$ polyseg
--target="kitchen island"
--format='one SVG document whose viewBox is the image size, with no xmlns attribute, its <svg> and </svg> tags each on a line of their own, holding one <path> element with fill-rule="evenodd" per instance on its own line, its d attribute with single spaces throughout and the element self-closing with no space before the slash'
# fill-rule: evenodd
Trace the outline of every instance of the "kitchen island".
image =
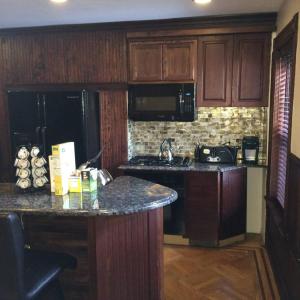
<svg viewBox="0 0 300 300">
<path fill-rule="evenodd" d="M 135 165 L 128 163 L 118 167 L 124 174 L 148 180 L 175 189 L 178 193 L 178 199 L 174 204 L 164 207 L 164 224 L 165 242 L 175 244 L 196 245 L 214 247 L 221 247 L 244 239 L 246 231 L 247 185 L 247 168 L 243 165 L 193 162 L 187 166 L 161 165 Z"/>
<path fill-rule="evenodd" d="M 162 256 L 163 234 L 163 222 L 162 207 L 173 202 L 177 199 L 177 193 L 169 188 L 143 180 L 128 176 L 117 177 L 113 182 L 94 193 L 82 194 L 71 194 L 59 197 L 53 195 L 47 190 L 31 193 L 19 193 L 13 184 L 0 184 L 0 212 L 14 211 L 18 213 L 23 220 L 27 243 L 34 249 L 66 252 L 77 258 L 78 266 L 76 270 L 66 270 L 61 279 L 66 299 L 72 299 L 135 300 L 145 299 L 154 300 L 163 299 L 163 267 Z"/>
</svg>

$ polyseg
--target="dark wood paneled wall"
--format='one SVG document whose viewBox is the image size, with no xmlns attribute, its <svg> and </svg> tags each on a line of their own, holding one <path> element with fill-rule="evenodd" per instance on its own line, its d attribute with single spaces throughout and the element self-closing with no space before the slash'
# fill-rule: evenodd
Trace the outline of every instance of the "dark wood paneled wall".
<svg viewBox="0 0 300 300">
<path fill-rule="evenodd" d="M 300 299 L 300 287 L 299 285 L 300 271 L 300 189 L 299 185 L 300 179 L 300 158 L 290 153 L 288 160 L 289 164 L 289 168 L 287 180 L 287 204 L 284 212 L 273 202 L 268 202 L 267 218 L 266 243 L 269 254 L 271 258 L 273 268 L 280 288 L 282 299 L 292 300 Z"/>
<path fill-rule="evenodd" d="M 0 144 L 0 180 L 8 180 L 8 170 L 10 165 L 8 140 L 9 142 L 6 97 L 6 86 L 41 84 L 41 85 L 50 84 L 93 83 L 127 83 L 127 67 L 126 34 L 125 32 L 111 30 L 109 31 L 93 30 L 64 31 L 63 29 L 51 32 L 43 31 L 39 32 L 37 31 L 21 33 L 13 33 L 9 35 L 0 33 L 0 135 L 1 139 Z"/>
<path fill-rule="evenodd" d="M 286 229 L 289 242 L 292 249 L 297 259 L 300 261 L 300 184 L 299 186 L 300 180 L 300 159 L 294 155 L 292 153 L 289 157 L 288 186 L 288 198 L 286 210 Z"/>
<path fill-rule="evenodd" d="M 119 90 L 117 91 L 102 91 L 99 96 L 100 100 L 100 144 L 104 149 L 101 158 L 101 167 L 107 169 L 115 176 L 116 174 L 116 168 L 128 158 L 127 135 L 127 92 Z"/>
</svg>

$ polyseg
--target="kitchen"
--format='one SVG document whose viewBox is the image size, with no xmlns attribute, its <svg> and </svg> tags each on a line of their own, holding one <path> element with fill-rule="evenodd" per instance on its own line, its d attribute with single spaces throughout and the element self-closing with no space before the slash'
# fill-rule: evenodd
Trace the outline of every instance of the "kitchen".
<svg viewBox="0 0 300 300">
<path fill-rule="evenodd" d="M 269 122 L 271 114 L 269 103 L 271 68 L 272 39 L 286 26 L 299 9 L 293 1 L 284 1 L 284 6 L 248 15 L 246 9 L 229 16 L 212 16 L 192 17 L 188 19 L 73 25 L 24 28 L 12 28 L 8 25 L 0 31 L 0 107 L 0 133 L 2 140 L 0 147 L 1 182 L 11 182 L 13 177 L 13 159 L 15 154 L 11 142 L 11 122 L 8 91 L 15 93 L 27 91 L 42 94 L 59 91 L 92 91 L 99 104 L 99 133 L 92 140 L 98 141 L 103 150 L 100 160 L 101 168 L 109 170 L 115 178 L 125 172 L 129 174 L 139 168 L 128 163 L 131 158 L 144 155 L 158 156 L 160 150 L 166 153 L 170 141 L 173 149 L 171 155 L 194 159 L 195 145 L 205 146 L 201 154 L 215 153 L 216 149 L 210 146 L 222 146 L 221 150 L 239 148 L 232 159 L 234 170 L 226 164 L 220 167 L 216 161 L 205 165 L 210 171 L 198 168 L 208 156 L 199 155 L 200 162 L 185 160 L 186 165 L 175 170 L 172 166 L 153 167 L 156 171 L 146 175 L 153 181 L 161 180 L 183 196 L 173 203 L 177 210 L 188 214 L 188 218 L 183 214 L 175 216 L 175 221 L 179 219 L 185 223 L 176 234 L 165 236 L 165 243 L 173 244 L 221 247 L 245 239 L 246 232 L 264 236 L 266 231 L 271 232 L 272 224 L 266 229 L 266 216 L 267 170 L 270 160 Z M 183 120 L 172 120 L 171 114 L 163 120 L 155 119 L 142 120 L 130 110 L 132 88 L 146 85 L 145 90 L 151 85 L 164 86 L 179 84 L 187 87 L 192 83 L 195 101 L 187 105 L 190 110 L 193 106 L 193 119 Z M 292 242 L 292 248 L 284 251 L 294 254 L 288 257 L 290 274 L 276 277 L 281 293 L 285 288 L 291 296 L 297 294 L 297 288 L 293 284 L 292 276 L 298 272 L 291 257 L 297 257 L 298 246 Z M 243 137 L 256 136 L 260 141 L 255 140 L 254 152 L 258 154 L 251 162 L 243 161 L 246 142 Z M 292 161 L 297 161 L 298 145 L 296 139 L 297 125 L 294 121 L 292 126 L 291 149 L 291 163 L 293 174 L 298 174 Z M 232 197 L 238 205 L 233 207 L 236 218 L 226 227 L 223 214 L 217 210 L 227 204 L 230 213 Z M 164 208 L 164 220 L 172 219 L 172 210 Z M 298 113 L 298 97 L 294 96 L 294 120 Z M 296 175 L 287 181 L 287 187 L 296 181 Z M 220 155 L 208 155 L 209 159 L 220 160 Z M 292 204 L 288 206 L 290 213 L 298 211 Z M 187 207 L 186 198 L 193 200 L 193 206 Z M 280 261 L 282 249 L 273 256 Z M 297 201 L 298 197 L 296 192 L 288 195 Z M 219 223 L 224 225 L 224 232 L 219 231 Z M 210 208 L 206 204 L 208 199 L 212 199 Z M 164 174 L 157 172 L 157 168 L 164 169 Z M 78 235 L 85 230 L 81 229 L 78 224 Z M 85 283 L 81 282 L 82 289 L 87 289 Z M 97 154 L 95 150 L 86 160 Z M 37 225 L 32 224 L 32 229 L 38 229 Z M 227 183 L 227 195 L 223 190 Z M 37 224 L 43 224 L 43 220 L 37 220 Z M 144 171 L 148 166 L 140 166 Z M 168 138 L 172 140 L 161 144 Z M 176 97 L 181 94 L 177 89 Z M 186 228 L 191 236 L 186 235 Z M 210 209 L 211 215 L 205 210 Z"/>
</svg>

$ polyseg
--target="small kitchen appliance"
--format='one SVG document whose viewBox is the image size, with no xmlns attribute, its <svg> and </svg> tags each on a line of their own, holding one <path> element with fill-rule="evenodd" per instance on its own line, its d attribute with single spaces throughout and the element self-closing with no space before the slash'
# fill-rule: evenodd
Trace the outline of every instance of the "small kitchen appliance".
<svg viewBox="0 0 300 300">
<path fill-rule="evenodd" d="M 173 159 L 173 154 L 172 139 L 168 138 L 170 139 L 164 139 L 160 146 L 159 158 L 163 160 L 164 159 L 170 161 L 174 160 Z"/>
<path fill-rule="evenodd" d="M 196 160 L 202 163 L 227 163 L 234 164 L 236 163 L 237 153 L 238 147 L 224 146 L 208 146 L 204 145 L 200 147 L 201 146 L 197 145 L 195 151 L 195 156 Z"/>
<path fill-rule="evenodd" d="M 146 84 L 130 85 L 128 91 L 128 115 L 131 120 L 136 121 L 176 121 L 185 122 L 197 120 L 197 112 L 195 104 L 195 85 L 192 83 L 174 83 L 172 84 Z"/>
<path fill-rule="evenodd" d="M 245 136 L 242 141 L 242 147 L 243 159 L 243 163 L 248 164 L 256 164 L 258 163 L 259 143 L 259 138 L 256 136 Z"/>
</svg>

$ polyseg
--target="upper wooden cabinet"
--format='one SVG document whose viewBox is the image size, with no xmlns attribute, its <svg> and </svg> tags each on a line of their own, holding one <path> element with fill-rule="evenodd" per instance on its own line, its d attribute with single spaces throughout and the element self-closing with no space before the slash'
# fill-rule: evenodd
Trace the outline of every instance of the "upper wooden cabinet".
<svg viewBox="0 0 300 300">
<path fill-rule="evenodd" d="M 216 35 L 214 36 L 204 36 L 199 38 L 198 43 L 198 71 L 197 97 L 199 106 L 231 106 L 232 76 L 232 68 L 233 46 L 233 35 Z"/>
<path fill-rule="evenodd" d="M 163 46 L 163 79 L 167 81 L 175 81 L 179 80 L 188 81 L 192 81 L 195 79 L 196 59 L 196 41 L 176 41 L 172 42 L 166 43 Z"/>
<path fill-rule="evenodd" d="M 196 70 L 196 54 L 197 40 L 177 40 L 155 41 L 147 41 L 129 42 L 129 81 L 134 82 L 155 82 L 190 81 L 194 81 Z"/>
<path fill-rule="evenodd" d="M 197 90 L 197 100 L 198 106 L 243 106 L 247 107 L 252 106 L 268 106 L 268 100 L 269 77 L 270 59 L 270 42 L 271 38 L 269 33 L 257 33 L 255 34 L 221 35 L 207 36 L 200 37 L 198 41 L 198 67 Z"/>
<path fill-rule="evenodd" d="M 233 106 L 268 106 L 269 75 L 270 63 L 270 34 L 266 33 L 260 33 L 258 34 L 240 34 L 235 36 L 233 68 L 233 76 L 232 99 Z"/>
<path fill-rule="evenodd" d="M 130 81 L 139 81 L 143 82 L 152 81 L 160 81 L 163 79 L 162 64 L 162 43 L 156 42 L 135 42 L 129 44 L 129 63 Z"/>
</svg>

